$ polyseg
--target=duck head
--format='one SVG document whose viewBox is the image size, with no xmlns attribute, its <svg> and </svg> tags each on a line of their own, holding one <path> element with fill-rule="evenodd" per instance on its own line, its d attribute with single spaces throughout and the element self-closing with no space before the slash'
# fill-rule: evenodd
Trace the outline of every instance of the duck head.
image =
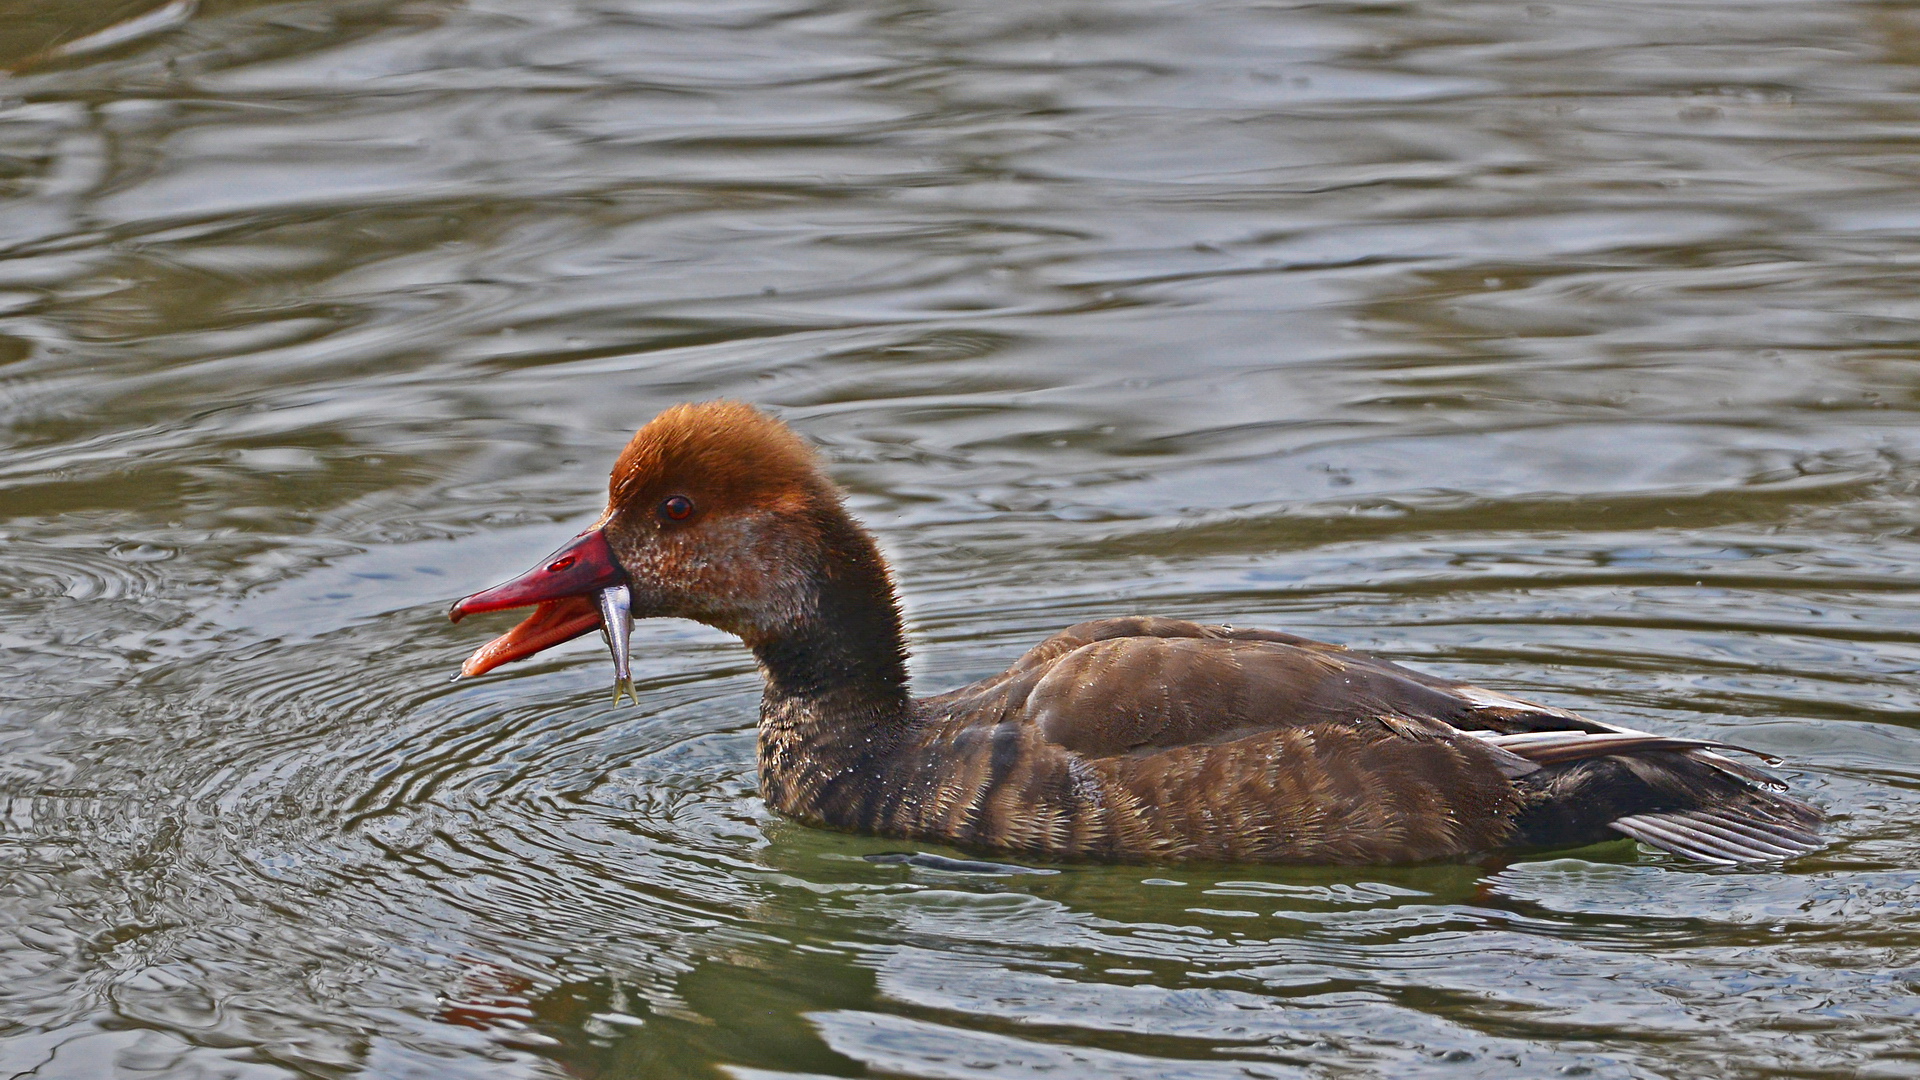
<svg viewBox="0 0 1920 1080">
<path fill-rule="evenodd" d="M 757 651 L 817 618 L 822 581 L 836 577 L 833 563 L 846 557 L 834 535 L 847 519 L 838 490 L 822 471 L 812 448 L 781 423 L 740 402 L 710 402 L 671 407 L 640 429 L 613 465 L 606 510 L 595 523 L 523 575 L 454 603 L 450 617 L 532 606 L 536 610 L 515 627 L 477 650 L 462 666 L 462 676 L 475 676 L 592 631 L 604 629 L 616 666 L 615 698 L 632 688 L 626 664 L 632 618 L 675 617 L 694 619 L 736 635 Z"/>
</svg>

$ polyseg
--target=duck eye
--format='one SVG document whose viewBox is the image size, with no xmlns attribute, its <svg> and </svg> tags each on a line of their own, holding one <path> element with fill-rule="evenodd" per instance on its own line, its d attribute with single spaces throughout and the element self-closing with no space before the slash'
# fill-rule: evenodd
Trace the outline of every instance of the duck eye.
<svg viewBox="0 0 1920 1080">
<path fill-rule="evenodd" d="M 547 572 L 552 573 L 562 572 L 575 564 L 577 560 L 575 556 L 569 555 L 550 563 L 546 568 Z"/>
<path fill-rule="evenodd" d="M 660 504 L 660 514 L 665 518 L 677 521 L 685 520 L 691 516 L 694 510 L 694 505 L 692 500 L 682 495 L 675 495 L 667 498 Z"/>
</svg>

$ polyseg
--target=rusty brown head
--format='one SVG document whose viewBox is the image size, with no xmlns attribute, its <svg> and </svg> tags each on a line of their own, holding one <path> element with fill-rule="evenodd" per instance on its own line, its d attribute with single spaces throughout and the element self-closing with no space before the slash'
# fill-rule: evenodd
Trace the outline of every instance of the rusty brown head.
<svg viewBox="0 0 1920 1080">
<path fill-rule="evenodd" d="M 624 680 L 629 618 L 685 617 L 734 633 L 752 646 L 803 614 L 809 596 L 804 584 L 819 567 L 821 510 L 839 511 L 840 497 L 809 446 L 782 423 L 741 402 L 720 401 L 671 407 L 639 430 L 617 460 L 611 474 L 607 509 L 596 523 L 521 576 L 455 602 L 449 616 L 456 622 L 468 615 L 533 605 L 535 611 L 522 622 L 476 651 L 462 666 L 462 676 L 475 676 L 600 628 L 607 628 L 619 678 Z"/>
</svg>

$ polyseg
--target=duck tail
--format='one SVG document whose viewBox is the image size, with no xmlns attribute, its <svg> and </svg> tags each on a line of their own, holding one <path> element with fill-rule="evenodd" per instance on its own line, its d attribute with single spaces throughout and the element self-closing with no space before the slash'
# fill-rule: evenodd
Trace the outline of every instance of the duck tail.
<svg viewBox="0 0 1920 1080">
<path fill-rule="evenodd" d="M 1783 793 L 1779 781 L 1764 772 L 1734 763 L 1710 749 L 1648 748 L 1548 765 L 1515 780 L 1527 802 L 1515 823 L 1518 842 L 1531 846 L 1550 847 L 1595 843 L 1621 834 L 1692 861 L 1722 865 L 1781 860 L 1806 854 L 1825 845 L 1816 832 L 1824 817 L 1817 808 Z"/>
</svg>

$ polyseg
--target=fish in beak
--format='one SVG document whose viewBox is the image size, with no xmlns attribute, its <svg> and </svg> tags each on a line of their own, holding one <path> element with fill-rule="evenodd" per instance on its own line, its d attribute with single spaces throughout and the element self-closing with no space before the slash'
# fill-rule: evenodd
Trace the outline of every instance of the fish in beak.
<svg viewBox="0 0 1920 1080">
<path fill-rule="evenodd" d="M 597 595 L 601 629 L 614 663 L 616 680 L 613 692 L 613 703 L 618 706 L 623 691 L 638 705 L 638 696 L 631 679 L 629 650 L 632 625 L 630 588 L 623 584 L 600 590 Z"/>
<path fill-rule="evenodd" d="M 615 702 L 623 692 L 638 700 L 630 675 L 631 596 L 626 575 L 600 528 L 587 530 L 525 573 L 505 583 L 462 599 L 453 605 L 448 615 L 454 623 L 471 614 L 534 606 L 534 612 L 508 632 L 482 646 L 464 662 L 461 677 L 477 676 L 508 662 L 531 655 L 600 628 L 604 632 L 616 669 Z"/>
</svg>

